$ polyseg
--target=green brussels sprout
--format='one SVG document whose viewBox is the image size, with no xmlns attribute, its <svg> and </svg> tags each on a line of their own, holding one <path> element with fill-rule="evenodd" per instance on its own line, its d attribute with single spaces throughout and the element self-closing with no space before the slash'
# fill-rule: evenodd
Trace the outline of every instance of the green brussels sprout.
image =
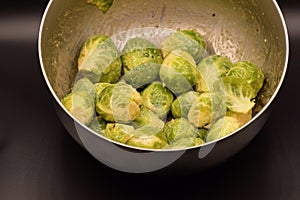
<svg viewBox="0 0 300 200">
<path fill-rule="evenodd" d="M 143 104 L 144 107 L 150 110 L 155 113 L 158 117 L 162 119 L 165 118 L 170 110 L 172 103 L 174 99 L 173 94 L 159 82 L 153 82 L 142 91 L 141 93 Z"/>
<path fill-rule="evenodd" d="M 238 113 L 230 111 L 227 111 L 226 116 L 232 117 L 236 119 L 241 125 L 242 126 L 249 122 L 252 118 L 252 110 L 248 111 L 250 112 L 244 113 Z"/>
<path fill-rule="evenodd" d="M 81 92 L 83 91 L 88 93 L 90 97 L 95 97 L 96 93 L 96 90 L 93 84 L 90 80 L 86 78 L 83 78 L 74 83 L 72 90 L 72 93 Z"/>
<path fill-rule="evenodd" d="M 96 132 L 96 133 L 103 134 L 104 134 L 104 132 L 106 128 L 106 121 L 102 118 L 104 117 L 98 116 L 96 116 L 89 126 L 89 128 Z"/>
<path fill-rule="evenodd" d="M 124 144 L 128 142 L 134 135 L 134 127 L 130 125 L 115 123 L 108 123 L 104 132 L 104 135 L 108 138 L 113 140 Z"/>
<path fill-rule="evenodd" d="M 188 113 L 188 119 L 194 126 L 199 127 L 204 127 L 212 123 L 217 120 L 217 119 L 226 115 L 226 109 L 225 98 L 222 94 L 218 93 L 210 93 L 206 92 L 208 93 L 202 93 L 198 99 L 198 101 L 193 104 L 192 105 Z"/>
<path fill-rule="evenodd" d="M 189 91 L 187 92 L 182 94 L 176 98 L 172 104 L 171 109 L 173 117 L 176 118 L 186 117 L 187 118 L 189 110 L 194 103 L 197 102 L 200 96 L 200 93 L 195 91 Z"/>
<path fill-rule="evenodd" d="M 61 100 L 66 109 L 80 122 L 86 125 L 89 125 L 92 121 L 95 115 L 95 89 L 93 83 L 90 82 L 88 78 L 84 78 L 79 80 L 74 84 L 74 85 L 71 93 L 70 93 L 65 97 Z"/>
<path fill-rule="evenodd" d="M 168 54 L 165 58 L 162 65 L 159 73 L 161 81 L 162 81 L 165 86 L 169 88 L 172 92 L 176 94 L 180 94 L 194 89 L 193 88 L 199 78 L 199 73 L 197 69 L 196 64 L 191 55 L 184 51 L 179 50 L 175 50 Z"/>
<path fill-rule="evenodd" d="M 114 0 L 88 0 L 87 2 L 91 4 L 96 6 L 99 10 L 103 12 L 104 15 L 108 10 L 109 10 L 112 5 Z"/>
<path fill-rule="evenodd" d="M 103 82 L 98 82 L 100 83 L 96 83 L 94 84 L 96 91 L 96 95 L 99 96 L 104 89 L 109 86 L 113 85 L 114 84 Z"/>
<path fill-rule="evenodd" d="M 161 131 L 164 126 L 164 122 L 160 120 L 160 121 L 157 120 L 158 123 L 157 124 L 153 123 L 145 125 L 141 127 L 136 128 L 136 133 L 139 133 L 140 136 L 142 134 L 147 135 L 152 135 L 157 134 Z"/>
<path fill-rule="evenodd" d="M 119 79 L 121 75 L 122 67 L 122 62 L 120 57 L 119 52 L 115 45 L 109 37 L 105 35 L 94 35 L 86 40 L 80 52 L 78 60 L 78 77 L 86 77 L 90 79 L 94 83 L 101 82 L 116 83 Z"/>
<path fill-rule="evenodd" d="M 146 108 L 143 105 L 140 109 L 140 113 L 133 122 L 135 127 L 141 127 L 145 126 L 149 124 L 152 124 L 157 122 L 157 120 L 158 120 L 162 121 L 158 118 L 158 116 L 153 113 L 150 109 Z"/>
<path fill-rule="evenodd" d="M 161 45 L 163 57 L 165 57 L 171 52 L 175 50 L 182 50 L 187 52 L 192 56 L 196 63 L 198 63 L 202 58 L 206 52 L 206 44 L 203 38 L 200 34 L 193 30 L 182 30 L 177 32 L 176 32 L 161 42 Z"/>
<path fill-rule="evenodd" d="M 163 60 L 159 49 L 153 43 L 146 39 L 138 37 L 137 37 L 129 40 L 128 40 L 123 49 L 121 58 L 122 58 L 123 65 L 125 73 L 136 67 L 138 67 L 146 63 L 154 63 L 161 64 Z"/>
<path fill-rule="evenodd" d="M 100 82 L 95 84 L 94 85 L 94 86 L 96 90 L 96 98 L 95 98 L 97 102 L 99 98 L 102 91 L 107 87 L 113 85 L 110 83 Z"/>
<path fill-rule="evenodd" d="M 139 88 L 154 81 L 158 80 L 158 75 L 160 70 L 161 64 L 151 63 L 146 63 L 132 69 L 124 74 L 123 78 L 127 83 L 131 85 L 135 88 Z"/>
<path fill-rule="evenodd" d="M 123 124 L 117 123 L 108 123 L 104 132 L 104 135 L 108 138 L 121 143 L 137 147 L 152 149 L 158 149 L 162 148 L 167 145 L 166 141 L 163 140 L 154 134 L 153 133 L 145 132 L 145 130 L 134 129 L 134 127 L 130 125 Z"/>
<path fill-rule="evenodd" d="M 225 90 L 226 98 L 226 102 L 227 108 L 231 111 L 239 113 L 248 113 L 255 105 L 255 103 L 253 99 L 253 96 L 255 96 L 255 92 L 249 83 L 248 83 L 244 80 L 238 77 L 232 76 L 227 76 L 222 78 Z"/>
<path fill-rule="evenodd" d="M 163 61 L 160 50 L 151 42 L 146 39 L 137 37 L 138 38 L 133 38 L 128 41 L 123 49 L 121 58 L 123 63 L 124 71 L 125 73 L 123 77 L 125 81 L 134 87 L 137 88 L 154 81 L 158 79 L 159 72 L 162 61 Z"/>
<path fill-rule="evenodd" d="M 166 141 L 165 141 L 161 139 L 155 135 L 141 134 L 143 135 L 135 136 L 131 137 L 127 143 L 129 145 L 143 148 L 152 149 L 160 149 L 166 146 L 167 145 Z"/>
<path fill-rule="evenodd" d="M 203 139 L 195 137 L 188 137 L 186 138 L 182 138 L 165 147 L 165 148 L 170 149 L 177 149 L 189 147 L 196 146 L 203 144 L 204 144 L 204 143 Z"/>
<path fill-rule="evenodd" d="M 241 125 L 236 118 L 227 116 L 225 116 L 212 125 L 209 130 L 206 137 L 206 142 L 208 142 L 216 140 L 220 138 L 222 138 L 231 133 L 235 131 L 241 127 Z"/>
<path fill-rule="evenodd" d="M 264 75 L 262 71 L 259 67 L 254 64 L 250 62 L 244 61 L 239 61 L 241 62 L 236 62 L 228 72 L 225 76 L 236 77 L 246 82 L 251 86 L 253 90 L 251 98 L 255 98 L 257 95 L 257 94 L 261 89 L 264 83 Z"/>
<path fill-rule="evenodd" d="M 139 115 L 133 122 L 134 127 L 135 126 L 137 134 L 138 133 L 140 133 L 140 135 L 144 134 L 149 135 L 153 135 L 158 133 L 161 131 L 165 124 L 161 119 L 150 110 L 144 107 L 142 107 Z"/>
<path fill-rule="evenodd" d="M 200 73 L 200 77 L 195 86 L 195 90 L 199 92 L 215 92 L 215 90 L 214 85 L 216 81 L 221 80 L 218 78 L 225 76 L 232 66 L 233 65 L 229 58 L 223 56 L 217 55 L 212 55 L 207 57 L 203 58 L 197 66 L 198 69 Z"/>
<path fill-rule="evenodd" d="M 183 118 L 176 118 L 178 119 L 173 119 L 167 122 L 162 130 L 157 136 L 166 141 L 167 141 L 168 144 L 172 144 L 184 138 L 197 138 L 198 136 L 198 129 L 190 123 L 187 119 Z M 189 146 L 193 144 L 192 141 L 194 140 L 190 140 L 191 144 L 186 144 L 186 146 Z M 186 140 L 186 142 L 189 141 L 189 140 Z"/>
<path fill-rule="evenodd" d="M 140 107 L 142 103 L 142 99 L 139 93 L 131 86 L 123 82 L 118 82 L 117 84 L 113 84 L 105 88 L 101 93 L 96 103 L 96 110 L 99 115 L 103 117 L 106 121 L 111 122 L 125 123 L 129 123 L 133 120 L 139 115 L 140 111 Z"/>
<path fill-rule="evenodd" d="M 164 122 L 156 115 L 155 116 L 154 112 L 149 109 L 142 106 L 140 110 L 140 114 L 137 117 L 133 122 L 133 123 L 136 128 L 147 127 L 147 126 L 152 127 L 156 127 L 159 129 L 160 129 L 164 126 Z"/>
<path fill-rule="evenodd" d="M 208 131 L 208 130 L 204 128 L 199 128 L 198 130 L 198 134 L 199 138 L 203 140 L 204 142 L 207 135 Z"/>
</svg>

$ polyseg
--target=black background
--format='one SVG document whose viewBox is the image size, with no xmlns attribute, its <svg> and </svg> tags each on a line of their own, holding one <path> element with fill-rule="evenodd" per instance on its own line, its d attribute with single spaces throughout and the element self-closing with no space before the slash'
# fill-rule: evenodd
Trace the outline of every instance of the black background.
<svg viewBox="0 0 300 200">
<path fill-rule="evenodd" d="M 166 176 L 161 174 L 128 174 L 115 171 L 101 164 L 79 146 L 65 130 L 55 114 L 52 103 L 52 98 L 42 76 L 38 59 L 37 43 L 38 31 L 41 18 L 48 1 L 9 1 L 0 5 L 0 95 L 0 128 L 0 200 L 19 200 L 102 199 L 106 200 L 125 199 L 219 199 L 296 200 L 300 199 L 300 133 L 299 129 L 300 109 L 299 65 L 300 61 L 300 7 L 296 1 L 278 1 L 286 18 L 290 36 L 290 58 L 288 72 L 282 88 L 273 105 L 272 114 L 263 129 L 257 136 L 245 149 L 228 161 L 214 169 L 196 174 L 181 176 L 175 174 Z"/>
</svg>

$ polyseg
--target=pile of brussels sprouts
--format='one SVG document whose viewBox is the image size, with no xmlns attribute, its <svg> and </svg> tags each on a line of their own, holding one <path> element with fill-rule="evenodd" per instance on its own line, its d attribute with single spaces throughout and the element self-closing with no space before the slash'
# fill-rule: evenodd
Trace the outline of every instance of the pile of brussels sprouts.
<svg viewBox="0 0 300 200">
<path fill-rule="evenodd" d="M 252 118 L 252 109 L 255 105 L 255 99 L 264 82 L 264 74 L 255 64 L 245 61 L 232 63 L 230 59 L 221 55 L 208 55 L 206 49 L 206 43 L 201 35 L 193 30 L 181 30 L 170 35 L 161 42 L 159 47 L 152 42 L 144 38 L 136 37 L 128 39 L 122 49 L 118 50 L 111 38 L 105 35 L 96 35 L 88 38 L 81 49 L 78 59 L 78 75 L 70 93 L 62 99 L 62 103 L 71 114 L 80 122 L 96 132 L 114 141 L 132 146 L 149 149 L 160 149 L 183 148 L 195 146 L 221 138 L 240 128 Z"/>
</svg>

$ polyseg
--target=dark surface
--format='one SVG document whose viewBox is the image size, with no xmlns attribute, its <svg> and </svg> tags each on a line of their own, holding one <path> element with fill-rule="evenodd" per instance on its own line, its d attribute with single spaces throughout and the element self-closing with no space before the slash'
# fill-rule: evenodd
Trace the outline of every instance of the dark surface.
<svg viewBox="0 0 300 200">
<path fill-rule="evenodd" d="M 175 174 L 171 176 L 157 175 L 159 174 L 144 175 L 127 174 L 115 171 L 101 164 L 79 146 L 65 130 L 55 114 L 52 104 L 52 98 L 46 86 L 42 76 L 38 59 L 37 42 L 37 37 L 39 25 L 47 1 L 32 1 L 24 7 L 15 9 L 10 5 L 1 6 L 0 13 L 0 39 L 1 77 L 0 81 L 1 93 L 0 103 L 1 107 L 0 152 L 0 200 L 19 200 L 102 199 L 106 200 L 125 199 L 221 199 L 296 200 L 300 199 L 300 133 L 299 129 L 300 109 L 299 55 L 300 49 L 300 7 L 293 1 L 280 1 L 290 32 L 290 60 L 287 76 L 283 86 L 273 106 L 272 114 L 263 129 L 247 147 L 232 159 L 214 169 L 202 173 L 185 176 L 179 176 Z"/>
</svg>

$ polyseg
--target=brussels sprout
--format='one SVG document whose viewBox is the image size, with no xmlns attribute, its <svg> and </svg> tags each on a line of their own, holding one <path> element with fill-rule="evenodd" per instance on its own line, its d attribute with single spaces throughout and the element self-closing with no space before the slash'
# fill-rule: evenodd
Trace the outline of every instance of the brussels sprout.
<svg viewBox="0 0 300 200">
<path fill-rule="evenodd" d="M 122 65 L 121 59 L 118 50 L 115 45 L 109 37 L 104 35 L 94 35 L 86 40 L 80 52 L 78 60 L 78 77 L 85 77 L 89 78 L 92 82 L 96 83 L 97 82 L 101 82 L 116 83 L 119 79 L 121 75 Z"/>
<path fill-rule="evenodd" d="M 244 113 L 238 113 L 230 111 L 227 111 L 226 116 L 232 117 L 236 119 L 241 125 L 242 126 L 247 123 L 252 119 L 252 110 L 248 111 L 250 112 Z"/>
<path fill-rule="evenodd" d="M 226 102 L 227 108 L 231 111 L 239 113 L 248 113 L 255 105 L 254 100 L 252 99 L 255 94 L 255 92 L 249 83 L 238 77 L 232 76 L 227 76 L 222 78 L 225 90 L 226 96 Z"/>
<path fill-rule="evenodd" d="M 165 39 L 165 40 L 161 42 L 161 46 L 163 55 L 163 57 L 165 57 L 171 52 L 175 50 L 182 50 L 187 52 L 192 56 L 196 63 L 197 63 L 201 60 L 205 53 L 206 49 L 206 44 L 203 38 L 200 34 L 193 30 L 183 30 L 176 32 L 169 37 Z"/>
<path fill-rule="evenodd" d="M 161 64 L 162 62 L 162 58 L 160 50 L 153 43 L 146 39 L 137 37 L 129 40 L 128 40 L 123 49 L 121 58 L 123 63 L 125 73 L 136 67 L 138 67 L 146 63 L 154 63 Z"/>
<path fill-rule="evenodd" d="M 135 130 L 133 126 L 129 125 L 122 124 L 116 123 L 108 123 L 105 130 L 104 135 L 108 138 L 121 143 L 143 148 L 153 149 L 157 149 L 162 148 L 167 145 L 166 141 L 163 140 L 157 136 L 155 134 L 142 132 L 138 129 Z"/>
<path fill-rule="evenodd" d="M 155 81 L 158 77 L 159 72 L 162 61 L 161 51 L 151 42 L 143 38 L 136 37 L 138 38 L 133 38 L 128 41 L 123 49 L 121 58 L 122 58 L 123 65 L 125 74 L 124 75 L 124 80 L 131 85 L 136 88 Z"/>
<path fill-rule="evenodd" d="M 160 70 L 161 64 L 151 63 L 145 63 L 147 64 L 143 64 L 138 67 L 136 67 L 125 73 L 123 77 L 126 82 L 131 85 L 135 88 L 139 88 L 154 81 L 158 80 L 158 75 Z"/>
<path fill-rule="evenodd" d="M 124 144 L 128 142 L 134 135 L 134 127 L 130 125 L 121 124 L 117 123 L 108 123 L 104 132 L 104 135 L 108 138 L 113 140 Z"/>
<path fill-rule="evenodd" d="M 242 61 L 235 63 L 225 76 L 236 77 L 248 83 L 252 88 L 253 89 L 252 96 L 250 96 L 250 98 L 254 98 L 258 95 L 257 94 L 261 89 L 263 85 L 264 81 L 264 75 L 261 69 L 253 63 L 245 61 Z"/>
<path fill-rule="evenodd" d="M 200 77 L 195 86 L 195 90 L 199 92 L 215 92 L 215 90 L 214 85 L 216 81 L 221 80 L 218 78 L 225 76 L 226 74 L 232 66 L 233 65 L 229 58 L 223 56 L 217 55 L 212 55 L 202 59 L 200 63 L 199 63 L 197 67 L 200 73 Z"/>
<path fill-rule="evenodd" d="M 83 78 L 74 83 L 72 90 L 72 93 L 81 92 L 83 91 L 88 93 L 90 97 L 95 97 L 96 93 L 96 90 L 93 84 L 90 80 L 86 78 Z"/>
<path fill-rule="evenodd" d="M 176 118 L 178 119 L 173 119 L 167 122 L 161 132 L 161 133 L 158 134 L 159 137 L 168 142 L 168 144 L 172 144 L 175 142 L 180 140 L 184 138 L 197 138 L 198 136 L 198 129 L 190 123 L 187 119 L 183 118 Z M 185 145 L 189 146 L 193 144 L 192 141 L 194 140 L 190 140 L 191 144 L 187 144 Z M 190 141 L 189 140 L 185 140 L 188 141 Z"/>
<path fill-rule="evenodd" d="M 135 127 L 138 128 L 147 126 L 158 127 L 160 129 L 164 126 L 164 122 L 156 115 L 149 109 L 142 106 L 140 110 L 140 114 L 137 117 L 133 122 Z"/>
<path fill-rule="evenodd" d="M 160 120 L 161 121 L 157 120 L 158 123 L 157 124 L 153 123 L 145 125 L 141 127 L 136 128 L 136 133 L 142 134 L 151 135 L 157 134 L 161 131 L 164 126 L 164 122 Z"/>
<path fill-rule="evenodd" d="M 94 84 L 96 91 L 96 100 L 97 102 L 99 98 L 102 91 L 107 87 L 112 85 L 111 83 L 107 83 L 102 82 Z"/>
<path fill-rule="evenodd" d="M 241 127 L 241 125 L 236 118 L 227 116 L 225 116 L 212 125 L 207 134 L 206 141 L 207 142 L 213 141 L 223 137 L 235 131 Z"/>
<path fill-rule="evenodd" d="M 144 135 L 134 136 L 126 143 L 129 145 L 143 148 L 152 149 L 160 149 L 167 145 L 167 143 L 166 142 L 155 135 L 151 135 L 143 134 Z"/>
<path fill-rule="evenodd" d="M 90 128 L 91 129 L 97 133 L 101 134 L 105 134 L 104 133 L 106 127 L 106 123 L 104 119 L 100 116 L 95 117 L 94 119 L 89 126 Z"/>
<path fill-rule="evenodd" d="M 204 128 L 199 128 L 198 130 L 198 134 L 199 138 L 201 138 L 204 142 L 207 135 L 208 131 L 208 130 Z"/>
<path fill-rule="evenodd" d="M 62 99 L 62 103 L 69 112 L 80 122 L 86 125 L 89 125 L 93 119 L 95 115 L 95 89 L 93 84 L 87 78 L 83 78 L 83 79 L 78 80 L 74 85 L 72 92 Z"/>
<path fill-rule="evenodd" d="M 133 122 L 135 127 L 141 127 L 146 125 L 155 123 L 158 118 L 161 121 L 158 117 L 158 116 L 153 113 L 150 109 L 146 108 L 143 105 L 140 109 L 140 113 Z"/>
<path fill-rule="evenodd" d="M 193 104 L 190 109 L 188 113 L 188 120 L 194 125 L 198 127 L 203 127 L 208 125 L 212 123 L 218 119 L 219 118 L 225 116 L 226 112 L 226 108 L 225 99 L 220 93 L 202 93 L 198 99 L 198 101 Z"/>
<path fill-rule="evenodd" d="M 179 50 L 175 50 L 166 56 L 161 67 L 159 75 L 163 84 L 176 94 L 178 94 L 191 90 L 193 90 L 193 87 L 196 83 L 199 78 L 199 73 L 196 67 L 196 64 L 191 55 L 184 51 Z"/>
<path fill-rule="evenodd" d="M 112 5 L 114 0 L 88 0 L 87 2 L 93 5 L 94 5 L 105 14 L 110 8 Z"/>
<path fill-rule="evenodd" d="M 89 125 L 93 119 L 95 113 L 94 110 L 94 100 L 92 100 L 87 92 L 82 91 L 82 92 L 71 93 L 62 99 L 62 102 L 65 107 L 71 114 L 73 116 L 80 122 L 86 125 Z"/>
<path fill-rule="evenodd" d="M 158 117 L 162 119 L 167 116 L 168 112 L 169 112 L 174 98 L 172 93 L 159 82 L 153 82 L 141 92 L 142 99 L 144 107 L 155 113 Z"/>
<path fill-rule="evenodd" d="M 187 138 L 182 138 L 165 147 L 165 148 L 172 149 L 176 149 L 190 147 L 200 145 L 204 143 L 203 139 L 195 137 L 189 137 Z"/>
<path fill-rule="evenodd" d="M 101 93 L 96 103 L 96 109 L 97 113 L 101 116 L 107 121 L 112 122 L 125 123 L 129 123 L 133 120 L 139 115 L 140 111 L 140 106 L 142 103 L 142 99 L 139 93 L 131 86 L 123 82 L 119 82 L 119 83 L 111 85 L 105 88 Z"/>
<path fill-rule="evenodd" d="M 156 115 L 150 110 L 144 107 L 142 107 L 139 115 L 133 122 L 133 123 L 136 128 L 136 132 L 143 134 L 151 135 L 159 133 L 161 131 L 165 124 L 161 119 L 159 119 L 157 115 Z"/>
<path fill-rule="evenodd" d="M 199 92 L 193 91 L 189 91 L 187 92 L 182 94 L 176 98 L 172 104 L 171 109 L 173 117 L 176 118 L 186 117 L 187 119 L 188 113 L 192 105 L 199 100 L 200 94 Z"/>
</svg>

